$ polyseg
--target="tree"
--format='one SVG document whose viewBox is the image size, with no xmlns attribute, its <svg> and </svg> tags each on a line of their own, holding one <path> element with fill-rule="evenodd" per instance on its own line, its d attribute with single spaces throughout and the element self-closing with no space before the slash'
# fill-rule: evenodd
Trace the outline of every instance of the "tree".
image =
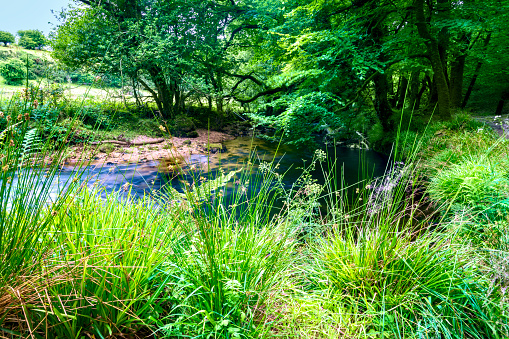
<svg viewBox="0 0 509 339">
<path fill-rule="evenodd" d="M 25 48 L 29 49 L 42 48 L 47 44 L 47 40 L 42 32 L 38 30 L 21 30 L 17 32 L 20 37 L 19 45 Z"/>
<path fill-rule="evenodd" d="M 15 42 L 15 38 L 14 37 L 11 33 L 4 31 L 0 31 L 0 42 L 4 44 L 5 46 L 9 43 L 13 43 Z"/>
<path fill-rule="evenodd" d="M 121 0 L 100 1 L 92 0 L 81 0 L 87 7 L 72 8 L 62 14 L 63 23 L 59 26 L 53 36 L 52 43 L 55 57 L 70 67 L 85 67 L 101 72 L 107 72 L 129 77 L 139 84 L 150 93 L 163 118 L 173 118 L 184 110 L 186 98 L 194 94 L 216 99 L 217 106 L 220 111 L 224 97 L 226 78 L 235 78 L 236 74 L 231 73 L 233 61 L 228 56 L 228 50 L 235 47 L 236 42 L 243 38 L 243 31 L 259 28 L 252 16 L 252 8 L 244 2 L 219 1 L 179 0 L 169 2 L 161 0 Z"/>
<path fill-rule="evenodd" d="M 27 36 L 22 36 L 19 40 L 18 44 L 24 48 L 31 50 L 33 50 L 37 48 L 38 46 L 36 42 L 31 38 Z"/>
</svg>

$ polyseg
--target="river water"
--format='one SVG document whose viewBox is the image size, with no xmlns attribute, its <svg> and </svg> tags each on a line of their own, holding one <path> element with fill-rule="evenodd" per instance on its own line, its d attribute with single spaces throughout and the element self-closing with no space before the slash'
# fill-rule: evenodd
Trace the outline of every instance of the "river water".
<svg viewBox="0 0 509 339">
<path fill-rule="evenodd" d="M 91 187 L 101 186 L 103 195 L 116 191 L 126 196 L 129 187 L 131 197 L 141 197 L 152 194 L 168 185 L 182 192 L 182 188 L 186 181 L 192 183 L 195 178 L 204 177 L 212 179 L 216 176 L 220 167 L 227 173 L 232 170 L 249 167 L 249 180 L 259 180 L 260 176 L 259 164 L 263 162 L 275 162 L 279 164 L 277 172 L 283 175 L 283 185 L 289 189 L 302 173 L 302 169 L 312 161 L 314 151 L 300 150 L 291 146 L 282 144 L 278 145 L 262 139 L 254 139 L 247 137 L 241 137 L 223 143 L 228 151 L 224 153 L 208 155 L 183 155 L 184 161 L 178 166 L 172 166 L 168 160 L 150 161 L 133 164 L 111 164 L 91 165 L 78 170 L 73 167 L 63 166 L 58 176 L 58 181 L 54 182 L 51 195 L 55 197 L 71 179 L 79 173 L 78 177 L 81 182 Z M 336 161 L 336 176 L 343 179 L 348 184 L 353 184 L 369 176 L 379 176 L 385 174 L 388 158 L 374 151 L 354 149 L 344 147 L 326 148 L 329 163 Z M 316 170 L 312 173 L 319 183 L 323 183 L 325 179 L 318 165 Z M 168 170 L 168 165 L 172 168 L 178 167 L 182 169 L 177 172 Z M 248 166 L 248 160 L 255 165 Z M 231 184 L 226 191 L 231 192 Z"/>
</svg>

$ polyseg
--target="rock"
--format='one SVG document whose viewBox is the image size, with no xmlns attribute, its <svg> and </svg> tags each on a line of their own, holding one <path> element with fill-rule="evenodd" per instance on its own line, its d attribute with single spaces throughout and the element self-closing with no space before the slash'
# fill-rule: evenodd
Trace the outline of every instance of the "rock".
<svg viewBox="0 0 509 339">
<path fill-rule="evenodd" d="M 191 140 L 184 140 L 183 143 L 185 145 L 191 145 Z"/>
<path fill-rule="evenodd" d="M 110 153 L 114 151 L 115 150 L 115 146 L 113 144 L 107 143 L 106 144 L 102 144 L 97 147 L 98 151 L 104 153 Z"/>
<path fill-rule="evenodd" d="M 180 137 L 193 135 L 196 129 L 196 127 L 193 121 L 194 120 L 189 117 L 184 115 L 178 115 L 173 122 L 171 128 L 174 135 Z"/>
<path fill-rule="evenodd" d="M 201 146 L 202 151 L 206 152 L 210 152 L 212 154 L 219 153 L 223 153 L 227 151 L 226 147 L 223 144 L 219 143 L 212 143 L 210 144 L 205 144 Z"/>
<path fill-rule="evenodd" d="M 190 138 L 195 138 L 199 137 L 199 133 L 195 130 L 193 131 L 188 132 L 187 131 L 186 136 Z"/>
</svg>

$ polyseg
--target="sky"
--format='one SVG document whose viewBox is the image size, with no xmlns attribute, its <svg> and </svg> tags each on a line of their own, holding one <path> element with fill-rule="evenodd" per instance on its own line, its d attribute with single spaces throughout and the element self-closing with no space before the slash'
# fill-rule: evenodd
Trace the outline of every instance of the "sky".
<svg viewBox="0 0 509 339">
<path fill-rule="evenodd" d="M 51 12 L 51 10 L 60 11 L 62 7 L 67 7 L 73 0 L 0 0 L 1 5 L 0 26 L 0 31 L 7 31 L 15 34 L 18 30 L 37 29 L 41 31 L 47 36 L 53 26 L 59 22 Z"/>
</svg>

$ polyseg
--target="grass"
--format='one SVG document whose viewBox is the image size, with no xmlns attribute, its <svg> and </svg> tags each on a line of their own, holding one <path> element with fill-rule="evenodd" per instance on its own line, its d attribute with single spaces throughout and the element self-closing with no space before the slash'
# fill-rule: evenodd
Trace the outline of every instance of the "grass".
<svg viewBox="0 0 509 339">
<path fill-rule="evenodd" d="M 323 152 L 317 151 L 312 162 L 290 189 L 284 187 L 275 163 L 261 164 L 261 174 L 248 182 L 253 167 L 205 178 L 195 173 L 194 185 L 183 185 L 181 192 L 170 188 L 164 195 L 135 200 L 118 193 L 105 194 L 78 185 L 79 180 L 70 180 L 58 195 L 51 194 L 52 182 L 57 175 L 58 156 L 50 167 L 41 166 L 52 145 L 37 139 L 38 122 L 30 118 L 35 111 L 33 103 L 7 106 L 2 122 L 6 125 L 0 147 L 0 336 L 11 338 L 275 338 L 503 338 L 509 335 L 506 288 L 509 284 L 508 242 L 509 212 L 496 208 L 505 197 L 507 179 L 505 141 L 496 141 L 490 132 L 477 131 L 475 122 L 459 118 L 447 124 L 430 125 L 424 135 L 408 134 L 401 146 L 409 161 L 389 169 L 385 178 L 359 183 L 357 193 L 349 191 Z M 425 201 L 409 195 L 420 183 L 419 176 L 424 173 L 430 178 L 429 195 L 437 213 L 417 217 Z M 321 166 L 327 180 L 322 186 L 309 173 Z M 457 152 L 446 159 L 443 153 L 453 146 Z M 284 206 L 274 214 L 275 202 L 282 201 Z M 224 194 L 233 181 L 233 194 Z"/>
</svg>

